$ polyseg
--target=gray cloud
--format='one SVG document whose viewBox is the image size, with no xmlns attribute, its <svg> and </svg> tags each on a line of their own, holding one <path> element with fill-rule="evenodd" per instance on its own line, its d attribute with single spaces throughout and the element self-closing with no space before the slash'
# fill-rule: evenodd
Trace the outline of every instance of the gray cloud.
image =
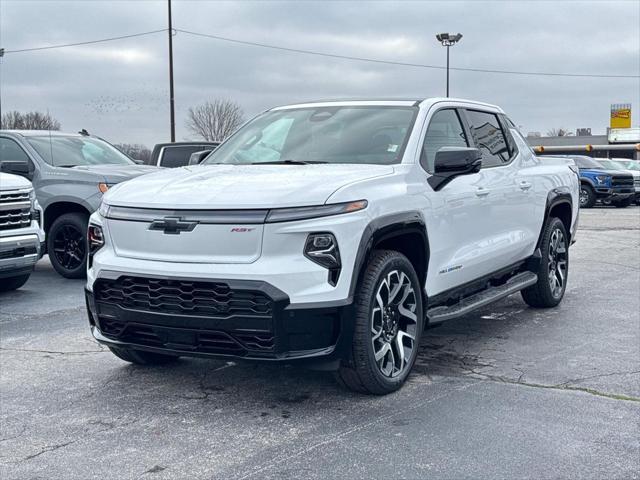
<svg viewBox="0 0 640 480">
<path fill-rule="evenodd" d="M 618 2 L 481 2 L 191 2 L 174 0 L 174 27 L 257 42 L 342 54 L 444 66 L 445 52 L 433 36 L 440 31 L 463 32 L 463 41 L 452 49 L 452 66 L 476 68 L 581 73 L 640 74 L 640 2 Z M 49 110 L 70 131 L 86 128 L 115 142 L 156 143 L 168 139 L 167 34 L 160 34 L 94 45 L 20 54 L 6 54 L 1 66 L 3 110 Z M 188 108 L 213 97 L 228 97 L 240 102 L 249 117 L 273 105 L 310 99 L 374 96 L 420 98 L 444 94 L 444 71 L 339 60 L 239 45 L 177 33 L 174 42 L 178 138 L 188 137 L 183 123 Z M 452 71 L 451 94 L 500 104 L 525 131 L 545 131 L 552 127 L 591 127 L 596 132 L 605 132 L 610 103 L 633 102 L 634 126 L 640 117 L 640 80 L 510 76 Z M 10 49 L 96 39 L 166 27 L 166 2 L 114 2 L 2 1 L 0 9 L 0 45 Z"/>
</svg>

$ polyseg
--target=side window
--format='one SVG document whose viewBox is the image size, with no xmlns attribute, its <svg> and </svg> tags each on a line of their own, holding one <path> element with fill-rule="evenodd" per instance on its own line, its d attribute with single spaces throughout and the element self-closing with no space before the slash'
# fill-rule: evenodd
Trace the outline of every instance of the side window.
<svg viewBox="0 0 640 480">
<path fill-rule="evenodd" d="M 469 145 L 461 123 L 457 113 L 454 109 L 444 109 L 436 112 L 431 118 L 425 137 L 421 153 L 420 163 L 427 172 L 434 173 L 435 154 L 441 147 L 468 147 Z"/>
<path fill-rule="evenodd" d="M 471 110 L 467 110 L 466 115 L 469 125 L 470 132 L 476 147 L 482 152 L 482 168 L 503 165 L 509 163 L 511 159 L 511 153 L 506 139 L 496 115 L 492 113 Z"/>
<path fill-rule="evenodd" d="M 0 162 L 5 161 L 22 161 L 29 162 L 29 158 L 25 151 L 13 140 L 8 138 L 0 137 Z"/>
</svg>

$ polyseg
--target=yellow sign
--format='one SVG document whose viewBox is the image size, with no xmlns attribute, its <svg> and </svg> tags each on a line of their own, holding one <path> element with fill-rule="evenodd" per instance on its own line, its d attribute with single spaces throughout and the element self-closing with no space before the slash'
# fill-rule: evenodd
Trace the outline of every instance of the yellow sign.
<svg viewBox="0 0 640 480">
<path fill-rule="evenodd" d="M 631 128 L 631 104 L 612 104 L 611 106 L 610 127 L 613 128 Z"/>
</svg>

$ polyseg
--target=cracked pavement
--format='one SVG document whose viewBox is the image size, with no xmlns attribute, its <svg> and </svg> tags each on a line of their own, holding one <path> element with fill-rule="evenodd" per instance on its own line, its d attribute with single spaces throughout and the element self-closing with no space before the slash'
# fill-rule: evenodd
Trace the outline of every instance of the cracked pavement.
<svg viewBox="0 0 640 480">
<path fill-rule="evenodd" d="M 465 317 L 426 331 L 415 370 L 403 390 L 385 397 L 367 397 L 340 390 L 329 373 L 288 366 L 250 364 L 188 358 L 165 368 L 144 368 L 125 364 L 90 338 L 83 302 L 82 282 L 58 278 L 45 257 L 24 289 L 0 296 L 0 478 L 131 479 L 200 478 L 204 479 L 287 478 L 558 478 L 629 479 L 640 477 L 640 207 L 623 209 L 601 208 L 582 211 L 576 245 L 571 248 L 569 287 L 562 305 L 553 310 L 533 310 L 517 294 Z"/>
</svg>

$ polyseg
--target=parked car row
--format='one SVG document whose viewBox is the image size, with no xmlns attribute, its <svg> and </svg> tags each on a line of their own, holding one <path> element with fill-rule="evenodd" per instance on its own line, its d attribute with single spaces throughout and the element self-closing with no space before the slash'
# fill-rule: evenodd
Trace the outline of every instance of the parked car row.
<svg viewBox="0 0 640 480">
<path fill-rule="evenodd" d="M 640 206 L 640 163 L 636 161 L 623 159 L 598 159 L 586 156 L 576 155 L 563 156 L 573 159 L 580 170 L 580 207 L 585 208 L 591 208 L 598 202 L 607 205 L 612 205 L 619 208 L 626 208 L 634 202 Z"/>
</svg>

